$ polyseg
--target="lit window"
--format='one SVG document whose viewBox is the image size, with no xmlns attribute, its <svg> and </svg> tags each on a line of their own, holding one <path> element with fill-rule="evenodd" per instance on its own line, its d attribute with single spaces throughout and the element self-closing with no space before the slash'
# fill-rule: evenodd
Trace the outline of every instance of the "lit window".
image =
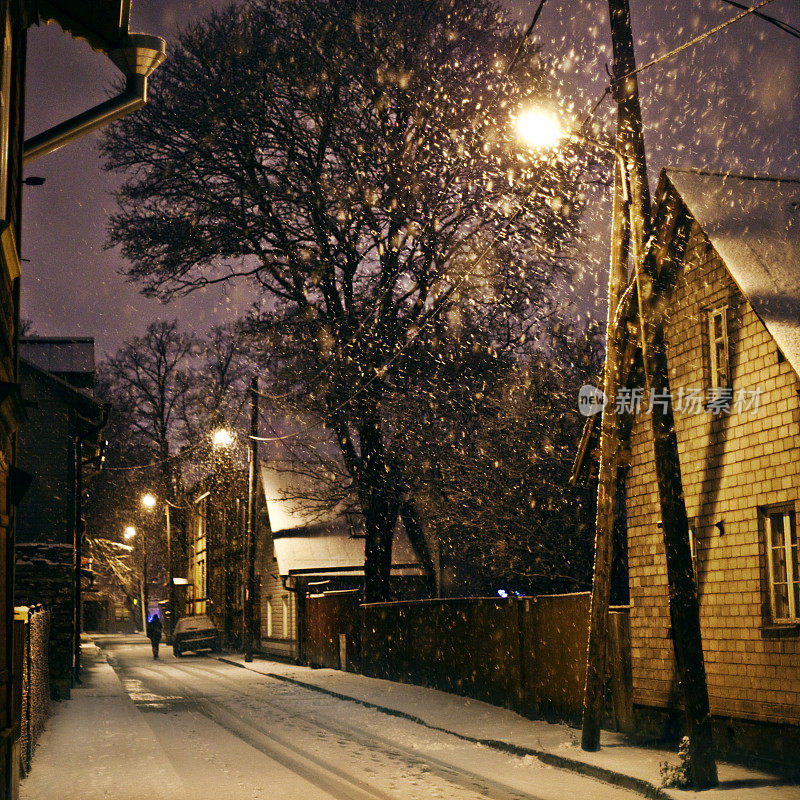
<svg viewBox="0 0 800 800">
<path fill-rule="evenodd" d="M 272 604 L 271 599 L 267 599 L 266 610 L 266 626 L 267 630 L 266 633 L 267 637 L 273 637 L 273 621 Z"/>
<path fill-rule="evenodd" d="M 282 634 L 283 638 L 289 638 L 289 606 L 287 597 L 282 597 Z"/>
<path fill-rule="evenodd" d="M 711 386 L 712 390 L 716 390 L 730 387 L 727 317 L 727 306 L 722 306 L 708 311 L 710 370 Z"/>
<path fill-rule="evenodd" d="M 798 546 L 794 512 L 790 510 L 767 511 L 765 517 L 767 569 L 770 610 L 772 622 L 797 622 L 800 618 L 800 563 L 798 559 Z"/>
</svg>

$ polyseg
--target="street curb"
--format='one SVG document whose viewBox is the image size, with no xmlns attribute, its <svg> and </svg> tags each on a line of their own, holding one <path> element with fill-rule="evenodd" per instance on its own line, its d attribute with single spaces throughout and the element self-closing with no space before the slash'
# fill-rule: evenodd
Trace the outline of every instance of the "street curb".
<svg viewBox="0 0 800 800">
<path fill-rule="evenodd" d="M 635 792 L 651 800 L 673 800 L 672 796 L 661 788 L 648 781 L 547 751 L 512 744 L 503 740 L 485 739 L 474 737 L 432 724 L 417 716 L 332 690 L 294 678 L 274 673 L 257 670 L 248 665 L 223 656 L 209 654 L 211 658 L 265 676 L 345 701 L 349 701 L 394 717 L 408 720 L 431 730 L 448 734 L 461 740 L 491 748 L 498 751 L 518 756 L 532 755 L 548 765 L 570 770 L 615 786 Z"/>
</svg>

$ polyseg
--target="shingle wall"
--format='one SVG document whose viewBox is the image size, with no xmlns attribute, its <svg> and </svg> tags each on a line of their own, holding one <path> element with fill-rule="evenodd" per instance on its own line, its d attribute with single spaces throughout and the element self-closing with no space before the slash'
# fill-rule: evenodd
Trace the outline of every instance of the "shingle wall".
<svg viewBox="0 0 800 800">
<path fill-rule="evenodd" d="M 683 482 L 690 525 L 695 529 L 702 629 L 711 707 L 713 714 L 773 722 L 800 723 L 800 631 L 773 631 L 768 624 L 764 547 L 758 507 L 788 502 L 800 510 L 800 382 L 710 246 L 697 225 L 693 224 L 683 266 L 678 275 L 670 303 L 671 316 L 667 329 L 672 397 L 682 388 L 707 390 L 710 380 L 707 310 L 727 303 L 731 376 L 734 391 L 762 389 L 756 413 L 733 408 L 730 414 L 675 413 Z M 627 480 L 632 654 L 635 704 L 660 707 L 677 705 L 679 697 L 670 635 L 666 567 L 652 454 L 650 415 L 641 412 L 634 423 L 631 443 L 632 461 Z M 724 534 L 714 525 L 722 521 Z"/>
</svg>

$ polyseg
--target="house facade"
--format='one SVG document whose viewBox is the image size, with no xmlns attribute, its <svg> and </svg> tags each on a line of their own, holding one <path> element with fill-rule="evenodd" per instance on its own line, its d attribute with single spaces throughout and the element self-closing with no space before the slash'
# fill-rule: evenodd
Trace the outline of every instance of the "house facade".
<svg viewBox="0 0 800 800">
<path fill-rule="evenodd" d="M 94 344 L 92 339 L 30 339 L 21 339 L 20 384 L 28 418 L 17 436 L 17 468 L 30 478 L 30 485 L 17 506 L 17 525 L 15 603 L 19 605 L 43 604 L 50 610 L 50 670 L 51 690 L 56 700 L 69 696 L 81 623 L 81 590 L 88 581 L 81 574 L 88 561 L 84 552 L 81 501 L 91 471 L 96 468 L 106 415 L 106 408 L 85 390 L 94 382 Z"/>
<path fill-rule="evenodd" d="M 364 579 L 365 538 L 362 516 L 341 504 L 327 509 L 312 499 L 325 495 L 313 478 L 292 471 L 290 464 L 276 462 L 261 464 L 261 481 L 266 510 L 258 535 L 256 565 L 260 602 L 260 651 L 267 655 L 304 661 L 306 597 L 332 592 L 362 592 Z M 402 523 L 398 523 L 393 540 L 391 578 L 393 590 L 399 599 L 427 597 L 431 582 L 431 570 L 412 545 Z"/>
<path fill-rule="evenodd" d="M 800 492 L 800 181 L 764 179 L 690 171 L 664 170 L 659 184 L 654 222 L 661 274 L 669 310 L 666 330 L 671 393 L 700 610 L 706 673 L 717 748 L 722 752 L 740 752 L 789 763 L 800 750 L 800 560 L 797 531 Z M 617 409 L 632 421 L 625 481 L 634 702 L 642 728 L 658 734 L 677 721 L 680 697 L 671 638 L 667 576 L 649 414 L 659 412 L 659 393 L 646 397 L 631 380 L 616 396 Z"/>
<path fill-rule="evenodd" d="M 246 473 L 229 469 L 224 478 L 213 474 L 199 484 L 190 495 L 187 528 L 189 535 L 189 557 L 186 592 L 183 606 L 185 615 L 208 615 L 220 631 L 226 646 L 240 645 L 243 628 L 243 591 L 245 571 L 245 548 L 247 501 Z"/>
</svg>

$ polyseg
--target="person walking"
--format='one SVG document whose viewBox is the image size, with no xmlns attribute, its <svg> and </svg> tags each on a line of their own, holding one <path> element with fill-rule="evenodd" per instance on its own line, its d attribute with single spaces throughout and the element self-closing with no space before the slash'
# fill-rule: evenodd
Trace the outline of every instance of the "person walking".
<svg viewBox="0 0 800 800">
<path fill-rule="evenodd" d="M 158 659 L 159 646 L 161 638 L 163 625 L 158 613 L 155 613 L 149 621 L 147 625 L 147 636 L 151 642 L 154 659 Z"/>
</svg>

